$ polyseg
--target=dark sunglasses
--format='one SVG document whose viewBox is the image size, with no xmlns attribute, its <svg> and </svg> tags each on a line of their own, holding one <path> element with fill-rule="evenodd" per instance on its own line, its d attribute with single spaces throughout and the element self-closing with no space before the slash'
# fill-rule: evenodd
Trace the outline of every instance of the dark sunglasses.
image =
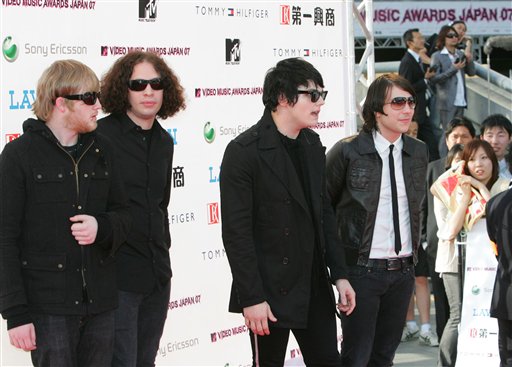
<svg viewBox="0 0 512 367">
<path fill-rule="evenodd" d="M 311 99 L 311 102 L 316 103 L 320 98 L 321 96 L 324 101 L 325 101 L 328 91 L 320 91 L 312 89 L 313 90 L 298 90 L 297 93 L 300 94 L 309 94 Z"/>
<path fill-rule="evenodd" d="M 412 97 L 396 97 L 391 100 L 391 102 L 385 103 L 383 104 L 390 104 L 392 109 L 396 110 L 400 110 L 404 108 L 406 104 L 407 103 L 411 109 L 414 109 L 416 105 L 416 101 L 414 97 L 410 96 Z"/>
<path fill-rule="evenodd" d="M 457 38 L 459 36 L 455 33 L 448 33 L 447 35 L 446 33 L 446 38 L 451 38 L 449 39 L 453 38 Z"/>
<path fill-rule="evenodd" d="M 150 80 L 141 79 L 129 80 L 128 85 L 129 89 L 133 91 L 141 91 L 145 90 L 148 84 L 149 84 L 152 89 L 155 90 L 162 90 L 164 87 L 164 79 L 160 78 L 154 78 Z"/>
<path fill-rule="evenodd" d="M 97 100 L 100 98 L 100 92 L 87 92 L 85 93 L 81 94 L 67 95 L 62 97 L 69 100 L 79 100 L 83 101 L 86 105 L 95 105 Z"/>
</svg>

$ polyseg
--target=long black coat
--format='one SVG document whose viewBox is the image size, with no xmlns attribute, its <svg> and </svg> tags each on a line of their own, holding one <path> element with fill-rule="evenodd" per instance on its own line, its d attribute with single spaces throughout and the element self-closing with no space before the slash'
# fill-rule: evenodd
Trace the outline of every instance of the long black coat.
<svg viewBox="0 0 512 367">
<path fill-rule="evenodd" d="M 493 197 L 487 204 L 486 213 L 487 229 L 490 239 L 498 245 L 498 266 L 492 299 L 490 312 L 492 317 L 505 320 L 512 320 L 512 191 L 510 189 Z"/>
<path fill-rule="evenodd" d="M 227 145 L 221 168 L 220 182 L 223 240 L 233 276 L 233 280 L 229 310 L 233 312 L 242 312 L 243 308 L 267 301 L 278 321 L 274 326 L 290 328 L 306 328 L 311 289 L 313 255 L 316 242 L 319 247 L 321 271 L 326 271 L 326 258 L 333 280 L 345 278 L 344 254 L 335 229 L 335 218 L 327 197 L 325 185 L 325 150 L 317 134 L 308 129 L 303 129 L 298 139 L 304 150 L 310 189 L 311 211 L 292 162 L 282 142 L 270 113 L 267 109 L 260 121 Z"/>
<path fill-rule="evenodd" d="M 425 72 L 415 58 L 408 52 L 406 52 L 401 61 L 399 67 L 399 74 L 411 83 L 416 94 L 416 101 L 415 116 L 420 126 L 427 123 L 427 115 L 426 111 L 427 103 L 426 96 L 427 84 L 425 80 Z"/>
</svg>

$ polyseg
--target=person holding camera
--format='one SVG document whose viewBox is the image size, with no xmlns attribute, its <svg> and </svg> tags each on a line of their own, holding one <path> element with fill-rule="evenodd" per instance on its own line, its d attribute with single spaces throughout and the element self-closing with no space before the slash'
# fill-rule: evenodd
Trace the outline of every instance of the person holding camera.
<svg viewBox="0 0 512 367">
<path fill-rule="evenodd" d="M 458 40 L 457 49 L 462 50 L 467 60 L 472 60 L 473 58 L 472 51 L 472 47 L 473 43 L 472 37 L 466 34 L 467 30 L 467 26 L 465 22 L 459 19 L 454 21 L 450 24 L 455 30 L 459 36 Z"/>
<path fill-rule="evenodd" d="M 465 75 L 473 76 L 476 72 L 474 61 L 467 58 L 463 51 L 456 49 L 459 42 L 459 35 L 453 26 L 443 26 L 440 31 L 437 41 L 437 45 L 438 51 L 433 54 L 431 60 L 431 67 L 436 68 L 437 72 L 430 80 L 430 83 L 435 86 L 436 94 L 436 109 L 439 116 L 443 131 L 445 131 L 447 124 L 455 117 L 462 117 L 467 106 Z M 439 150 L 440 156 L 445 156 L 447 152 L 447 148 L 445 142 L 441 139 L 439 146 Z"/>
</svg>

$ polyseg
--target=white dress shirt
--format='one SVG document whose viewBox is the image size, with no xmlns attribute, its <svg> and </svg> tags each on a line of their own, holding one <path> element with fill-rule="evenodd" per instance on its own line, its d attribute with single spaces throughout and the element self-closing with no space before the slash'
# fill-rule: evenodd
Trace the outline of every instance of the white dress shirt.
<svg viewBox="0 0 512 367">
<path fill-rule="evenodd" d="M 394 145 L 393 153 L 395 169 L 395 176 L 397 188 L 400 228 L 400 232 L 402 248 L 397 257 L 406 257 L 411 255 L 413 250 L 411 239 L 410 216 L 403 172 L 402 156 L 403 141 L 401 135 L 396 141 L 391 143 L 378 132 L 374 132 L 373 137 L 375 147 L 382 160 L 382 171 L 379 200 L 378 205 L 374 231 L 371 245 L 370 258 L 375 259 L 397 258 L 394 246 L 394 240 L 393 217 L 391 187 L 389 164 L 389 148 L 390 144 Z"/>
</svg>

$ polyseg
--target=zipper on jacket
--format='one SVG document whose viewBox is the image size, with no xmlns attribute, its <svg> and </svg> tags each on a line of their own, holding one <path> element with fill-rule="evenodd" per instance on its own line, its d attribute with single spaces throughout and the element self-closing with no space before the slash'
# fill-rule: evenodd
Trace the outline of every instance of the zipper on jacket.
<svg viewBox="0 0 512 367">
<path fill-rule="evenodd" d="M 68 152 L 59 144 L 56 145 L 67 154 L 73 162 L 76 186 L 77 202 L 78 202 L 80 196 L 79 179 L 79 168 L 78 166 L 81 160 L 85 155 L 94 143 L 94 139 L 85 149 L 78 159 L 77 158 L 76 162 L 72 155 Z M 80 245 L 79 244 L 81 252 L 81 266 L 80 271 L 81 269 L 82 285 L 82 294 L 83 300 L 87 305 L 88 298 L 86 277 L 85 276 L 85 271 L 84 267 L 85 259 L 85 251 L 84 246 Z"/>
</svg>

